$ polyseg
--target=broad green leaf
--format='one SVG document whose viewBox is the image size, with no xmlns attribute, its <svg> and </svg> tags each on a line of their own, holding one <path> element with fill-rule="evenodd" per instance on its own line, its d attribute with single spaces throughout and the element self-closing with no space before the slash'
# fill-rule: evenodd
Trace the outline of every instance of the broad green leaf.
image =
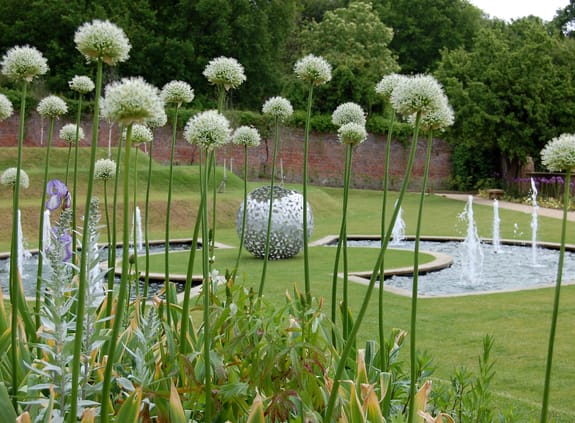
<svg viewBox="0 0 575 423">
<path fill-rule="evenodd" d="M 115 421 L 119 423 L 131 423 L 129 422 L 137 423 L 138 421 L 140 407 L 142 399 L 142 394 L 141 389 L 137 389 L 131 393 L 125 401 L 119 411 L 116 417 Z"/>
<path fill-rule="evenodd" d="M 170 422 L 175 423 L 186 423 L 187 421 L 181 401 L 179 394 L 172 380 L 171 384 L 170 393 L 169 410 Z"/>
<path fill-rule="evenodd" d="M 263 402 L 261 397 L 258 393 L 254 399 L 248 417 L 247 423 L 264 423 L 265 419 L 263 407 Z"/>
<path fill-rule="evenodd" d="M 15 421 L 17 417 L 12 405 L 7 389 L 4 382 L 0 382 L 0 421 L 5 422 L 11 422 Z"/>
</svg>

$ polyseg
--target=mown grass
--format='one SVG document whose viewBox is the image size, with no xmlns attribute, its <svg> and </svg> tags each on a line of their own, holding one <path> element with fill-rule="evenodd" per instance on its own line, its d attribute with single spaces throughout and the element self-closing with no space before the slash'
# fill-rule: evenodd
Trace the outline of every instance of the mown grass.
<svg viewBox="0 0 575 423">
<path fill-rule="evenodd" d="M 552 304 L 553 288 L 508 293 L 420 300 L 418 316 L 418 348 L 429 352 L 434 358 L 437 380 L 445 380 L 460 365 L 477 371 L 477 358 L 481 351 L 482 339 L 486 333 L 495 337 L 494 355 L 496 375 L 491 388 L 501 409 L 513 407 L 518 421 L 531 421 L 537 418 L 542 394 L 545 360 Z M 575 348 L 575 286 L 565 286 L 562 291 L 561 306 L 555 350 L 551 398 L 551 414 L 554 422 L 575 422 L 572 396 L 575 389 L 575 367 L 572 359 Z M 174 196 L 171 212 L 173 238 L 191 238 L 198 203 L 197 172 L 196 167 L 177 167 L 174 178 Z M 39 148 L 24 150 L 24 168 L 30 175 L 31 187 L 23 192 L 21 201 L 25 237 L 32 248 L 37 235 L 44 151 Z M 465 236 L 465 226 L 458 218 L 465 203 L 430 194 L 426 199 L 422 231 L 424 235 Z M 314 229 L 312 241 L 338 232 L 341 216 L 341 189 L 315 186 L 309 188 L 309 198 L 314 214 Z M 381 192 L 365 190 L 352 190 L 350 194 L 347 229 L 349 234 L 378 234 L 380 230 Z M 237 248 L 238 240 L 235 226 L 236 214 L 242 198 L 242 181 L 228 173 L 227 189 L 218 195 L 216 240 Z M 295 284 L 303 289 L 303 258 L 299 255 L 290 260 L 270 263 L 264 295 L 268 301 L 282 303 L 286 290 L 291 290 Z M 163 239 L 164 233 L 167 167 L 154 163 L 149 217 L 149 231 L 151 239 Z M 323 297 L 326 313 L 330 306 L 333 254 L 317 253 L 314 247 L 312 289 L 314 296 Z M 530 240 L 531 236 L 530 214 L 500 209 L 502 238 Z M 410 299 L 385 292 L 385 326 L 387 330 L 394 327 L 407 329 L 409 324 Z M 0 252 L 9 250 L 11 227 L 11 195 L 5 187 L 0 187 Z M 242 282 L 257 289 L 260 275 L 258 266 L 262 263 L 246 254 L 243 258 L 241 276 Z M 539 240 L 559 242 L 561 221 L 555 219 L 539 216 Z M 476 205 L 474 209 L 479 235 L 483 238 L 491 237 L 492 207 Z M 375 295 L 361 331 L 361 340 L 377 338 L 377 300 Z M 414 231 L 418 197 L 416 193 L 410 193 L 405 197 L 404 214 L 408 234 Z M 65 149 L 54 149 L 49 178 L 63 178 L 65 170 Z M 138 204 L 144 208 L 146 155 L 139 154 Z M 365 287 L 351 282 L 349 291 L 351 308 L 356 311 L 363 298 Z M 15 149 L 0 149 L 0 171 L 15 164 Z M 373 259 L 368 254 L 353 257 L 352 266 L 362 267 Z M 80 207 L 84 200 L 82 195 L 86 172 L 82 170 L 79 176 Z M 223 253 L 218 253 L 215 266 L 222 274 L 225 269 Z M 568 243 L 575 243 L 574 223 L 568 223 Z M 253 181 L 248 186 L 252 189 L 266 182 Z M 87 163 L 87 153 L 83 151 L 80 163 Z M 396 196 L 392 192 L 389 201 L 390 211 Z M 102 187 L 97 187 L 95 195 L 102 197 Z M 219 168 L 217 182 L 223 178 Z M 107 153 L 102 148 L 100 158 Z"/>
</svg>

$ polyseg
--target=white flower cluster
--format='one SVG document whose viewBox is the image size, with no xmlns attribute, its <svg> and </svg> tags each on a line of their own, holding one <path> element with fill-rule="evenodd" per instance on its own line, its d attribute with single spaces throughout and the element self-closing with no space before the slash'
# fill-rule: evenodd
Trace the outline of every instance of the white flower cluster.
<svg viewBox="0 0 575 423">
<path fill-rule="evenodd" d="M 39 103 L 37 107 L 37 112 L 44 118 L 57 118 L 67 113 L 68 108 L 64 100 L 59 97 L 54 95 L 50 95 L 42 99 Z"/>
<path fill-rule="evenodd" d="M 331 65 L 322 57 L 310 54 L 295 62 L 294 71 L 297 77 L 314 85 L 318 86 L 326 83 L 330 81 L 332 77 L 331 70 Z"/>
<path fill-rule="evenodd" d="M 367 137 L 367 133 L 364 125 L 359 124 L 355 122 L 348 122 L 341 126 L 338 130 L 338 138 L 342 144 L 356 145 L 361 143 L 365 141 Z"/>
<path fill-rule="evenodd" d="M 12 187 L 15 187 L 16 183 L 17 174 L 18 172 L 16 167 L 12 167 L 5 170 L 0 176 L 0 184 Z M 29 176 L 24 170 L 20 170 L 20 187 L 25 188 L 29 188 Z"/>
<path fill-rule="evenodd" d="M 231 135 L 229 120 L 215 110 L 209 110 L 197 114 L 188 120 L 184 130 L 184 137 L 190 144 L 194 144 L 206 150 L 217 148 L 222 146 L 229 142 Z"/>
<path fill-rule="evenodd" d="M 106 94 L 102 106 L 102 115 L 111 121 L 121 122 L 126 125 L 143 122 L 148 119 L 160 115 L 163 110 L 164 105 L 160 98 L 157 88 L 148 83 L 141 77 L 134 77 L 130 78 L 125 78 L 118 82 L 110 83 L 105 90 Z"/>
<path fill-rule="evenodd" d="M 421 121 L 421 129 L 428 131 L 442 131 L 454 124 L 454 113 L 452 108 L 449 104 L 447 98 L 444 94 L 438 108 L 422 116 Z M 415 118 L 413 114 L 409 119 L 411 122 Z"/>
<path fill-rule="evenodd" d="M 179 107 L 184 103 L 190 103 L 194 98 L 194 91 L 189 84 L 183 81 L 174 80 L 169 82 L 165 84 L 161 91 L 161 97 L 163 101 L 167 104 L 175 104 Z"/>
<path fill-rule="evenodd" d="M 19 81 L 32 81 L 34 77 L 45 74 L 48 70 L 47 60 L 43 56 L 35 47 L 25 46 L 17 46 L 8 50 L 2 59 L 1 65 L 2 69 L 2 74 L 12 80 Z"/>
<path fill-rule="evenodd" d="M 156 110 L 156 114 L 153 116 L 144 120 L 143 122 L 148 128 L 152 129 L 162 127 L 166 125 L 167 121 L 167 115 L 164 108 L 163 107 Z"/>
<path fill-rule="evenodd" d="M 85 138 L 84 132 L 82 128 L 73 123 L 70 123 L 63 126 L 60 130 L 59 134 L 60 138 L 69 144 L 75 143 L 77 139 L 80 140 Z M 76 133 L 78 133 L 78 138 L 76 138 Z"/>
<path fill-rule="evenodd" d="M 123 30 L 109 21 L 94 20 L 91 22 L 86 22 L 78 28 L 74 36 L 74 40 L 76 47 L 84 56 L 88 62 L 101 60 L 108 65 L 115 65 L 128 59 L 131 46 L 129 41 Z"/>
<path fill-rule="evenodd" d="M 0 94 L 0 121 L 3 120 L 7 119 L 9 117 L 13 114 L 13 107 L 12 103 L 4 94 Z"/>
<path fill-rule="evenodd" d="M 153 141 L 153 134 L 151 130 L 147 126 L 140 124 L 133 124 L 132 127 L 131 137 L 131 141 L 134 145 L 145 143 L 149 143 Z M 123 137 L 124 141 L 126 138 L 126 130 L 124 130 Z"/>
<path fill-rule="evenodd" d="M 235 58 L 223 57 L 223 56 L 211 60 L 204 70 L 203 75 L 207 78 L 209 82 L 215 85 L 222 85 L 227 91 L 231 88 L 236 88 L 244 82 L 246 81 L 246 77 L 244 73 L 244 68 Z"/>
<path fill-rule="evenodd" d="M 275 96 L 267 100 L 264 104 L 262 108 L 263 113 L 281 121 L 287 120 L 293 113 L 293 108 L 289 100 L 279 96 Z"/>
<path fill-rule="evenodd" d="M 409 116 L 413 114 L 419 113 L 423 116 L 428 113 L 441 108 L 444 95 L 443 90 L 441 86 L 436 79 L 428 75 L 417 75 L 412 77 L 406 78 L 397 85 L 391 94 L 390 100 L 392 105 L 398 114 L 405 116 Z"/>
<path fill-rule="evenodd" d="M 554 138 L 548 142 L 541 152 L 542 164 L 547 167 L 548 170 L 553 172 L 562 171 L 570 172 L 575 170 L 575 134 L 563 134 L 558 137 Z"/>
<path fill-rule="evenodd" d="M 115 177 L 116 171 L 116 164 L 114 160 L 108 159 L 100 159 L 95 162 L 94 174 L 95 180 L 102 181 L 106 181 L 111 179 Z"/>
<path fill-rule="evenodd" d="M 68 83 L 71 90 L 78 92 L 81 94 L 86 94 L 95 89 L 95 85 L 91 78 L 87 76 L 80 76 L 76 75 Z"/>
<path fill-rule="evenodd" d="M 361 106 L 355 103 L 351 102 L 347 102 L 340 105 L 336 108 L 332 114 L 332 123 L 337 126 L 340 127 L 348 123 L 355 123 L 360 125 L 365 126 L 366 120 L 365 113 Z"/>
<path fill-rule="evenodd" d="M 376 93 L 382 96 L 387 101 L 389 101 L 392 93 L 395 88 L 407 78 L 407 76 L 393 73 L 383 77 L 377 84 L 375 88 Z"/>
<path fill-rule="evenodd" d="M 260 144 L 261 137 L 257 129 L 253 127 L 249 126 L 239 126 L 234 132 L 232 138 L 232 142 L 237 145 L 242 145 L 248 147 L 254 147 Z"/>
</svg>

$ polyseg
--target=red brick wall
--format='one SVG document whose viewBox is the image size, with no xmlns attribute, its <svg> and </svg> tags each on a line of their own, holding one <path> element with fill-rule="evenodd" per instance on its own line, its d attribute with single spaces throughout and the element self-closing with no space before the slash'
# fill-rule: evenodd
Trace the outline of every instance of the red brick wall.
<svg viewBox="0 0 575 423">
<path fill-rule="evenodd" d="M 308 175 L 310 183 L 337 186 L 342 186 L 343 179 L 345 147 L 338 142 L 336 134 L 311 134 L 308 151 Z M 366 141 L 353 150 L 352 186 L 377 189 L 381 187 L 385 161 L 385 137 L 370 134 Z M 282 168 L 285 182 L 302 182 L 303 150 L 303 129 L 285 128 L 281 132 L 276 164 L 276 175 L 279 179 Z M 434 190 L 445 189 L 451 174 L 451 151 L 446 142 L 440 139 L 433 139 L 433 145 L 428 186 Z M 271 169 L 273 138 L 262 141 L 259 147 L 249 149 L 249 178 L 269 177 Z M 390 184 L 392 189 L 397 189 L 403 180 L 407 160 L 408 150 L 401 141 L 393 141 L 391 149 L 390 166 Z M 34 113 L 26 121 L 24 146 L 29 147 L 41 147 L 46 142 L 48 123 Z M 217 156 L 218 164 L 222 166 L 225 159 L 228 172 L 231 164 L 233 172 L 239 175 L 243 174 L 244 158 L 243 147 L 228 145 Z M 165 127 L 156 130 L 153 151 L 154 159 L 167 164 L 170 156 L 171 128 Z M 177 140 L 174 159 L 175 164 L 187 164 L 196 163 L 198 159 L 197 148 L 188 144 L 180 131 Z M 16 146 L 19 120 L 16 115 L 0 123 L 0 146 Z M 411 178 L 411 190 L 420 187 L 424 166 L 426 140 L 420 139 L 417 146 L 416 159 Z M 102 147 L 108 146 L 109 134 L 109 123 L 101 121 L 98 144 Z M 88 119 L 81 124 L 87 136 L 80 145 L 86 147 L 90 146 L 92 121 Z M 56 121 L 53 142 L 53 147 L 66 146 L 58 137 L 58 131 L 68 120 Z M 112 125 L 111 146 L 117 145 L 119 130 L 118 125 Z"/>
</svg>

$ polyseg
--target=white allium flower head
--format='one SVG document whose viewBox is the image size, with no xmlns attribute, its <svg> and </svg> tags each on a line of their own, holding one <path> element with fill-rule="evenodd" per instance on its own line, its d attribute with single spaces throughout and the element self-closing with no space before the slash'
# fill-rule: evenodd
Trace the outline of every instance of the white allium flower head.
<svg viewBox="0 0 575 423">
<path fill-rule="evenodd" d="M 140 124 L 132 124 L 131 142 L 134 144 L 149 143 L 153 141 L 153 134 L 151 130 L 147 126 Z M 123 133 L 123 139 L 126 139 L 127 130 L 125 129 Z"/>
<path fill-rule="evenodd" d="M 96 19 L 91 22 L 87 22 L 81 25 L 76 31 L 74 36 L 74 40 L 76 47 L 84 56 L 88 62 L 101 60 L 108 65 L 116 65 L 117 63 L 126 61 L 129 57 L 129 52 L 131 48 L 130 42 L 123 30 L 114 24 L 108 21 L 102 21 Z"/>
<path fill-rule="evenodd" d="M 234 58 L 225 57 L 221 57 L 215 58 L 210 61 L 204 70 L 203 75 L 207 78 L 209 82 L 215 85 L 222 85 L 227 91 L 231 88 L 236 88 L 247 80 L 246 79 L 243 66 Z"/>
<path fill-rule="evenodd" d="M 393 91 L 390 98 L 391 103 L 397 113 L 406 116 L 420 112 L 422 116 L 435 110 L 441 107 L 442 96 L 444 96 L 443 90 L 441 86 L 434 77 L 427 75 L 417 75 L 405 79 L 399 83 Z"/>
<path fill-rule="evenodd" d="M 47 64 L 47 60 L 43 57 L 42 53 L 35 48 L 36 47 L 24 46 L 17 46 L 9 49 L 2 59 L 1 65 L 2 67 L 2 74 L 12 80 L 19 81 L 32 81 L 34 77 L 45 74 L 49 69 Z"/>
<path fill-rule="evenodd" d="M 293 113 L 293 108 L 290 102 L 285 97 L 276 96 L 269 99 L 263 104 L 262 111 L 265 115 L 268 115 L 280 121 L 284 121 L 288 119 Z"/>
<path fill-rule="evenodd" d="M 13 107 L 12 103 L 4 94 L 0 94 L 0 121 L 7 119 L 9 117 L 13 114 Z"/>
<path fill-rule="evenodd" d="M 399 73 L 390 73 L 389 75 L 385 75 L 375 86 L 375 92 L 381 96 L 387 101 L 389 101 L 391 94 L 395 88 L 405 80 L 408 76 L 397 74 Z"/>
<path fill-rule="evenodd" d="M 111 179 L 115 177 L 117 167 L 115 161 L 110 159 L 100 159 L 95 162 L 94 174 L 95 180 L 102 181 L 106 181 Z"/>
<path fill-rule="evenodd" d="M 0 176 L 0 184 L 12 187 L 15 187 L 16 183 L 16 179 L 18 171 L 16 167 L 12 167 L 5 170 Z M 25 189 L 29 187 L 29 177 L 27 173 L 22 169 L 20 171 L 20 187 L 25 188 Z"/>
<path fill-rule="evenodd" d="M 331 73 L 332 67 L 323 57 L 310 54 L 295 62 L 294 71 L 297 77 L 314 85 L 321 85 L 330 81 L 332 77 Z"/>
<path fill-rule="evenodd" d="M 338 130 L 338 138 L 342 144 L 347 144 L 356 145 L 361 143 L 365 141 L 367 137 L 367 132 L 364 125 L 359 124 L 355 122 L 350 122 L 341 126 Z"/>
<path fill-rule="evenodd" d="M 61 128 L 59 134 L 60 138 L 69 144 L 76 143 L 76 132 L 78 132 L 78 140 L 81 140 L 85 138 L 85 134 L 81 126 L 79 127 L 73 123 L 68 123 Z"/>
<path fill-rule="evenodd" d="M 438 108 L 422 116 L 421 121 L 421 129 L 429 131 L 442 131 L 454 124 L 454 113 L 445 95 L 444 94 Z M 415 115 L 411 115 L 407 120 L 414 124 L 415 119 Z"/>
<path fill-rule="evenodd" d="M 250 147 L 258 146 L 260 143 L 261 137 L 257 129 L 253 127 L 249 126 L 239 126 L 234 132 L 232 138 L 232 142 L 235 144 Z"/>
<path fill-rule="evenodd" d="M 87 94 L 95 89 L 95 85 L 91 78 L 87 76 L 80 76 L 76 75 L 68 83 L 71 90 L 78 92 L 81 94 Z"/>
<path fill-rule="evenodd" d="M 340 105 L 336 108 L 332 114 L 332 123 L 339 127 L 345 124 L 352 122 L 356 123 L 364 127 L 366 123 L 366 118 L 365 113 L 361 106 L 355 103 L 351 102 L 347 102 Z"/>
<path fill-rule="evenodd" d="M 161 97 L 163 101 L 167 104 L 175 104 L 179 107 L 184 103 L 190 103 L 194 98 L 194 91 L 188 83 L 183 81 L 174 80 L 169 82 L 165 84 L 161 91 Z"/>
<path fill-rule="evenodd" d="M 44 118 L 57 118 L 67 113 L 68 108 L 64 100 L 59 97 L 54 95 L 50 95 L 42 99 L 39 103 L 37 107 L 37 112 Z"/>
<path fill-rule="evenodd" d="M 140 77 L 133 77 L 131 78 L 125 78 L 118 82 L 114 82 L 106 86 L 102 109 L 103 115 L 109 120 L 122 123 L 126 125 L 134 123 L 141 123 L 160 114 L 160 110 L 164 107 L 159 95 L 158 89 L 145 81 Z"/>
<path fill-rule="evenodd" d="M 161 109 L 157 109 L 155 115 L 149 118 L 144 120 L 144 124 L 151 129 L 153 129 L 165 126 L 167 122 L 167 115 L 164 108 L 162 107 Z"/>
<path fill-rule="evenodd" d="M 548 142 L 541 152 L 542 164 L 547 167 L 548 170 L 552 172 L 568 171 L 570 172 L 575 170 L 575 134 L 562 134 L 558 137 L 554 138 Z"/>
<path fill-rule="evenodd" d="M 184 138 L 191 144 L 197 145 L 206 150 L 221 147 L 230 141 L 231 135 L 229 120 L 215 110 L 209 110 L 197 114 L 190 118 L 187 123 L 184 130 Z"/>
</svg>

